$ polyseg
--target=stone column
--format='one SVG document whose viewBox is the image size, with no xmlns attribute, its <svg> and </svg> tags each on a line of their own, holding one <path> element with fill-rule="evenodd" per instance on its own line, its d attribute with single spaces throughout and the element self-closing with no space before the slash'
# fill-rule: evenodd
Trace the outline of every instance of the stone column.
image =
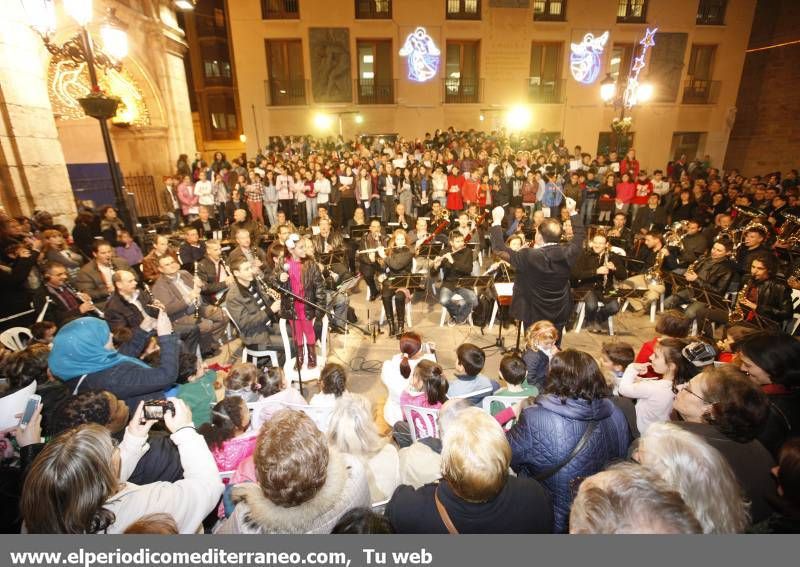
<svg viewBox="0 0 800 567">
<path fill-rule="evenodd" d="M 3 205 L 11 215 L 31 215 L 35 209 L 45 209 L 52 213 L 56 222 L 72 226 L 76 210 L 74 199 L 47 89 L 46 64 L 49 57 L 39 37 L 28 26 L 20 2 L 9 2 L 4 11 L 4 24 L 0 29 L 0 190 Z"/>
</svg>

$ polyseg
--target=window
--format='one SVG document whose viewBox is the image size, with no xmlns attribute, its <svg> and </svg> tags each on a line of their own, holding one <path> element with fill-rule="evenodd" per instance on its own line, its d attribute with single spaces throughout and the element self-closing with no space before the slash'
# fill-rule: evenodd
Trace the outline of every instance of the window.
<svg viewBox="0 0 800 567">
<path fill-rule="evenodd" d="M 446 48 L 445 80 L 445 103 L 475 103 L 480 102 L 481 81 L 479 77 L 479 41 L 448 41 Z"/>
<path fill-rule="evenodd" d="M 699 0 L 696 22 L 697 25 L 724 25 L 724 20 L 727 0 Z"/>
<path fill-rule="evenodd" d="M 355 0 L 355 13 L 357 19 L 392 19 L 392 0 Z"/>
<path fill-rule="evenodd" d="M 299 0 L 261 0 L 262 14 L 262 19 L 299 19 Z"/>
<path fill-rule="evenodd" d="M 481 0 L 446 0 L 446 19 L 453 19 L 476 20 L 481 20 Z"/>
<path fill-rule="evenodd" d="M 214 139 L 230 139 L 236 137 L 238 131 L 235 101 L 233 95 L 216 95 L 208 97 L 208 111 L 210 122 L 211 134 Z"/>
<path fill-rule="evenodd" d="M 359 104 L 394 104 L 394 84 L 392 76 L 392 40 L 357 40 L 358 68 L 357 91 Z"/>
<path fill-rule="evenodd" d="M 534 0 L 534 21 L 566 21 L 566 0 Z"/>
<path fill-rule="evenodd" d="M 224 11 L 215 8 L 212 15 L 195 13 L 195 23 L 198 37 L 219 37 L 226 38 L 227 36 L 225 17 Z"/>
<path fill-rule="evenodd" d="M 647 0 L 618 0 L 617 23 L 644 23 L 646 19 Z"/>
<path fill-rule="evenodd" d="M 216 84 L 221 83 L 226 84 L 230 84 L 232 79 L 230 59 L 226 44 L 212 44 L 210 45 L 201 45 L 200 49 L 202 58 L 205 83 L 210 84 Z"/>
<path fill-rule="evenodd" d="M 705 136 L 705 132 L 675 132 L 672 137 L 671 150 L 670 154 L 673 160 L 678 160 L 682 155 L 686 155 L 689 161 L 691 161 L 698 157 L 701 144 L 704 140 Z"/>
<path fill-rule="evenodd" d="M 614 80 L 618 85 L 627 81 L 634 50 L 634 44 L 613 44 L 609 66 L 609 73 Z"/>
<path fill-rule="evenodd" d="M 712 80 L 713 68 L 716 46 L 712 45 L 692 45 L 687 74 L 687 79 L 684 87 L 683 100 L 683 104 L 706 104 L 711 102 L 712 87 L 715 85 Z"/>
<path fill-rule="evenodd" d="M 268 72 L 267 90 L 268 94 L 268 105 L 274 106 L 297 105 L 306 105 L 306 84 L 303 67 L 302 46 L 300 39 L 289 39 L 287 40 L 266 40 L 266 45 Z"/>
<path fill-rule="evenodd" d="M 541 103 L 555 103 L 562 102 L 563 83 L 561 77 L 562 43 L 538 43 L 534 42 L 531 51 L 530 70 L 528 82 L 528 97 L 530 102 Z"/>
</svg>

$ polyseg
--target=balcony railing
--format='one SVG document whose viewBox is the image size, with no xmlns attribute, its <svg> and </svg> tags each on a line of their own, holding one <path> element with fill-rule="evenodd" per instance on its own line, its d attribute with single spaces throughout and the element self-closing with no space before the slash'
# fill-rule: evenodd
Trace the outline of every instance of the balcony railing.
<svg viewBox="0 0 800 567">
<path fill-rule="evenodd" d="M 392 19 L 392 0 L 355 0 L 355 14 L 357 19 Z"/>
<path fill-rule="evenodd" d="M 195 24 L 198 38 L 213 37 L 223 38 L 227 39 L 227 33 L 224 20 L 219 21 L 212 16 L 200 14 L 195 14 Z"/>
<path fill-rule="evenodd" d="M 354 89 L 357 94 L 357 98 L 358 104 L 395 104 L 396 80 L 355 79 Z"/>
<path fill-rule="evenodd" d="M 265 81 L 266 101 L 267 106 L 290 106 L 303 105 L 307 104 L 306 94 L 308 90 L 308 79 L 274 79 Z"/>
<path fill-rule="evenodd" d="M 261 0 L 262 10 L 262 19 L 299 19 L 299 0 Z"/>
<path fill-rule="evenodd" d="M 481 20 L 481 0 L 446 0 L 446 19 L 453 20 Z"/>
<path fill-rule="evenodd" d="M 482 101 L 483 97 L 483 79 L 471 77 L 457 78 L 452 77 L 443 79 L 444 99 L 444 103 L 478 103 Z"/>
<path fill-rule="evenodd" d="M 721 82 L 703 79 L 690 78 L 685 81 L 682 100 L 683 104 L 712 104 L 716 103 L 718 96 Z"/>
<path fill-rule="evenodd" d="M 726 8 L 727 0 L 706 0 L 699 3 L 696 21 L 696 25 L 724 25 L 724 20 Z"/>
<path fill-rule="evenodd" d="M 542 82 L 540 77 L 529 77 L 526 81 L 528 96 L 528 101 L 532 103 L 549 104 L 564 103 L 565 80 L 546 81 Z"/>
</svg>

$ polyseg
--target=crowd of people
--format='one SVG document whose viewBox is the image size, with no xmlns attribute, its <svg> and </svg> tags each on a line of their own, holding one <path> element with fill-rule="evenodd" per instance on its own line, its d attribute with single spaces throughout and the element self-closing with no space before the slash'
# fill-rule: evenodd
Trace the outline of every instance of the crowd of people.
<svg viewBox="0 0 800 567">
<path fill-rule="evenodd" d="M 0 215 L 3 351 L 0 361 L 3 532 L 54 533 L 788 533 L 800 531 L 800 347 L 791 290 L 800 288 L 794 258 L 800 227 L 797 171 L 749 178 L 683 157 L 648 175 L 632 150 L 593 156 L 553 138 L 450 129 L 415 140 L 369 137 L 353 139 L 275 138 L 253 159 L 181 155 L 162 191 L 165 219 L 155 236 L 145 239 L 110 208 L 81 203 L 71 231 L 42 210 L 29 219 Z M 326 330 L 346 334 L 359 319 L 349 300 L 361 285 L 368 301 L 380 300 L 397 354 L 382 363 L 381 380 L 387 391 L 382 409 L 348 389 L 348 369 L 316 352 Z M 522 325 L 522 349 L 503 355 L 497 375 L 486 374 L 486 352 L 469 341 L 458 346 L 453 375 L 441 367 L 434 348 L 406 323 L 415 303 L 432 298 L 442 306 L 442 324 L 484 326 L 496 301 L 502 323 Z M 613 334 L 612 318 L 627 306 L 655 319 L 655 334 L 639 348 L 615 338 L 607 340 L 598 356 L 562 346 L 562 334 L 577 316 L 590 332 Z M 280 360 L 207 364 L 235 334 L 248 351 L 277 350 Z M 291 370 L 318 374 L 319 392 L 307 400 L 293 384 Z M 514 289 L 506 303 L 497 282 Z"/>
</svg>

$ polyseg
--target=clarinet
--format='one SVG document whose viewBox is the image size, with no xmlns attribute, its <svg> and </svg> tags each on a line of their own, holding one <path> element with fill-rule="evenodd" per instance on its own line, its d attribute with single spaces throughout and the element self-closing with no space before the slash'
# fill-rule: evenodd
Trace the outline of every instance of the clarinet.
<svg viewBox="0 0 800 567">
<path fill-rule="evenodd" d="M 93 308 L 95 312 L 100 318 L 104 318 L 104 313 L 92 303 L 91 297 L 88 301 L 83 301 L 80 296 L 80 292 L 76 289 L 70 284 L 65 282 L 63 286 L 66 289 L 71 293 L 78 299 L 83 303 L 89 303 Z"/>
<path fill-rule="evenodd" d="M 217 298 L 215 302 L 215 306 L 220 306 L 227 295 L 228 290 L 227 288 L 217 293 Z M 224 271 L 226 278 L 232 275 L 227 265 L 224 260 L 220 257 L 219 261 Z"/>
<path fill-rule="evenodd" d="M 606 266 L 607 265 L 609 258 L 610 245 L 611 244 L 607 243 L 604 253 L 602 266 Z M 605 292 L 608 280 L 608 271 L 603 276 L 603 281 L 602 288 L 604 294 Z"/>
<path fill-rule="evenodd" d="M 194 310 L 194 317 L 195 321 L 199 321 L 200 317 L 200 298 L 199 296 L 193 300 Z M 198 276 L 198 263 L 196 260 L 193 264 L 193 269 L 194 267 L 193 273 L 195 283 Z"/>
</svg>

